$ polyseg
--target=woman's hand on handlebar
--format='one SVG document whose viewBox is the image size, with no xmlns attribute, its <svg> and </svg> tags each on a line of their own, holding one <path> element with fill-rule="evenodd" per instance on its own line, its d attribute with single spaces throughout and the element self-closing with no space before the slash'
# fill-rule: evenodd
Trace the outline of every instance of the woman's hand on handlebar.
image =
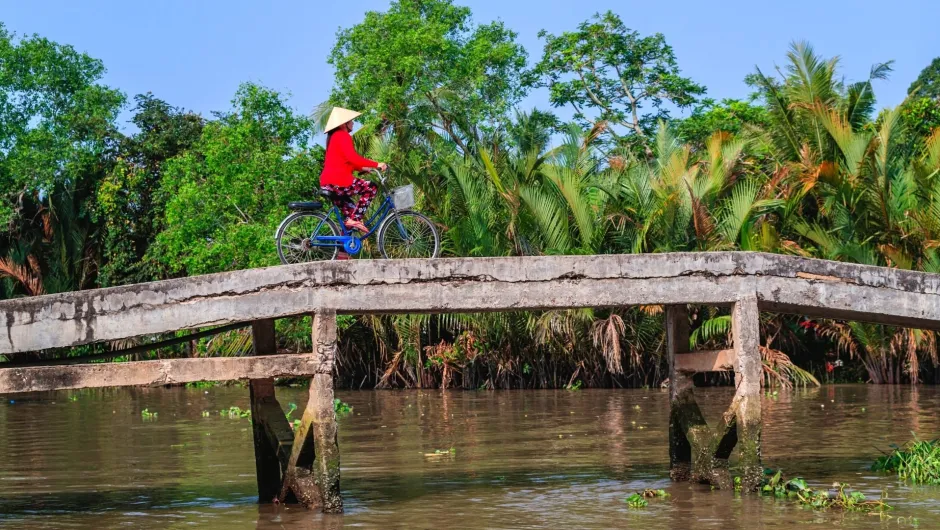
<svg viewBox="0 0 940 530">
<path fill-rule="evenodd" d="M 386 172 L 388 168 L 388 166 L 386 163 L 380 162 L 379 162 L 377 166 L 378 169 L 383 172 Z"/>
</svg>

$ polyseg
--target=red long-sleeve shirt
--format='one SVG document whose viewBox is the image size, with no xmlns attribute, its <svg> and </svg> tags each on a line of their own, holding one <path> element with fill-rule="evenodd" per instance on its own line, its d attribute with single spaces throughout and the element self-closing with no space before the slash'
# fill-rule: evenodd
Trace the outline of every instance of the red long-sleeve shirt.
<svg viewBox="0 0 940 530">
<path fill-rule="evenodd" d="M 333 132 L 328 142 L 323 170 L 320 177 L 320 186 L 333 185 L 344 187 L 352 185 L 354 171 L 360 171 L 366 168 L 374 168 L 378 166 L 377 162 L 360 156 L 355 150 L 351 135 L 344 129 L 339 129 Z"/>
</svg>

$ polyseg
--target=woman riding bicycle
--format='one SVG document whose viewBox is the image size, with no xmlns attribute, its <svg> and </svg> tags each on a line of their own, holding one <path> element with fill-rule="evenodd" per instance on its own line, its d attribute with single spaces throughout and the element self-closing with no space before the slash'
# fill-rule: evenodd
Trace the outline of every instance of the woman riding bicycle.
<svg viewBox="0 0 940 530">
<path fill-rule="evenodd" d="M 342 213 L 345 218 L 345 227 L 365 233 L 370 230 L 361 222 L 368 207 L 378 190 L 376 184 L 364 179 L 354 178 L 353 172 L 360 172 L 367 168 L 378 168 L 384 172 L 387 168 L 387 164 L 374 161 L 360 156 L 355 150 L 352 139 L 353 122 L 361 113 L 338 107 L 334 107 L 327 122 L 326 131 L 328 135 L 324 166 L 320 178 L 321 190 L 328 192 L 331 200 Z M 352 200 L 354 195 L 359 195 L 357 203 Z"/>
</svg>

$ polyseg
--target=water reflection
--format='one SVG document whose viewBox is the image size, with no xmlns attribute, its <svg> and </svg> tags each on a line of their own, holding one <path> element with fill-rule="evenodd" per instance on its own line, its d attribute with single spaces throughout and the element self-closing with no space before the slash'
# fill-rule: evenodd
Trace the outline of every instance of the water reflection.
<svg viewBox="0 0 940 530">
<path fill-rule="evenodd" d="M 869 516 L 814 512 L 768 500 L 668 481 L 667 394 L 661 390 L 460 392 L 419 391 L 339 393 L 355 410 L 340 425 L 346 515 L 325 516 L 288 506 L 256 506 L 250 423 L 218 414 L 233 405 L 247 409 L 247 390 L 238 387 L 214 389 L 132 389 L 34 395 L 0 405 L 0 528 L 74 528 L 130 526 L 137 528 L 339 528 L 343 527 L 474 528 L 614 527 L 675 528 L 779 528 L 803 523 L 820 527 L 866 528 L 878 520 Z M 798 390 L 765 397 L 764 463 L 804 476 L 818 486 L 842 480 L 871 496 L 887 490 L 896 508 L 893 516 L 917 517 L 924 528 L 940 525 L 936 488 L 910 488 L 867 470 L 878 449 L 908 438 L 912 430 L 925 437 L 937 436 L 940 392 L 933 388 L 858 386 Z M 622 499 L 642 488 L 665 488 L 672 496 L 639 511 L 629 509 Z M 730 399 L 731 389 L 703 389 L 698 393 L 705 417 L 718 417 Z M 302 390 L 278 389 L 282 402 L 306 402 Z M 453 448 L 453 455 L 434 455 Z"/>
</svg>

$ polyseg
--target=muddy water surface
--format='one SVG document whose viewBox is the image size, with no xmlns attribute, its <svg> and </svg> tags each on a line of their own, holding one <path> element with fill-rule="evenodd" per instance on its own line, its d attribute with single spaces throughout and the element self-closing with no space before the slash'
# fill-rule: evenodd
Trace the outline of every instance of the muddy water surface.
<svg viewBox="0 0 940 530">
<path fill-rule="evenodd" d="M 355 411 L 339 422 L 346 515 L 330 517 L 312 514 L 296 507 L 257 506 L 250 421 L 221 415 L 219 409 L 248 408 L 246 388 L 104 390 L 11 397 L 0 402 L 0 528 L 344 528 L 657 528 L 736 529 L 805 527 L 826 528 L 911 528 L 907 518 L 916 518 L 920 528 L 940 528 L 940 488 L 913 488 L 867 470 L 871 462 L 889 443 L 908 440 L 912 431 L 924 437 L 940 436 L 940 391 L 934 388 L 833 386 L 764 398 L 764 464 L 804 476 L 816 487 L 842 481 L 873 497 L 886 490 L 895 509 L 890 518 L 815 512 L 772 500 L 711 491 L 706 487 L 668 481 L 667 394 L 661 390 L 462 392 L 419 391 L 338 393 Z M 644 488 L 665 488 L 672 496 L 641 510 L 630 510 L 623 501 L 628 494 Z M 705 389 L 697 393 L 707 415 L 715 416 L 730 397 L 730 389 Z M 282 404 L 305 402 L 303 389 L 278 389 Z"/>
</svg>

